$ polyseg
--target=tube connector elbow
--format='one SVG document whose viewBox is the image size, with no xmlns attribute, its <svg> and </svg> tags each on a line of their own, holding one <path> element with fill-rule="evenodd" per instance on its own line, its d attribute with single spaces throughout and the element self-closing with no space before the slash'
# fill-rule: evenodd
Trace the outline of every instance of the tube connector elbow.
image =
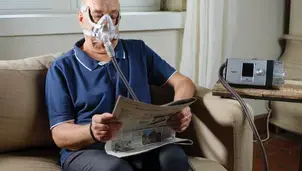
<svg viewBox="0 0 302 171">
<path fill-rule="evenodd" d="M 104 34 L 102 37 L 102 40 L 104 44 L 105 49 L 109 57 L 113 57 L 115 56 L 115 52 L 111 42 L 109 38 L 109 35 L 108 34 Z"/>
</svg>

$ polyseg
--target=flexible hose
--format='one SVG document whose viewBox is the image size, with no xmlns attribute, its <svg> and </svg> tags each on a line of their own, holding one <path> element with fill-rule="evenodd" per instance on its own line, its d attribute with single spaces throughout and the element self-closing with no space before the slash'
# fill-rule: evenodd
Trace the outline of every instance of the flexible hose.
<svg viewBox="0 0 302 171">
<path fill-rule="evenodd" d="M 223 64 L 222 64 L 219 70 L 219 79 L 222 84 L 236 99 L 240 104 L 243 109 L 245 116 L 246 117 L 248 121 L 250 126 L 251 126 L 253 132 L 256 137 L 259 144 L 260 144 L 263 157 L 264 162 L 265 166 L 264 164 L 265 171 L 269 171 L 268 161 L 265 149 L 260 137 L 260 136 L 257 130 L 252 118 L 251 119 L 251 114 L 246 104 L 243 100 L 229 85 L 225 80 L 223 77 L 223 72 L 226 65 L 225 63 Z"/>
<path fill-rule="evenodd" d="M 137 97 L 131 87 L 123 74 L 118 65 L 116 59 L 114 55 L 112 58 L 115 69 L 118 71 L 120 77 L 124 83 L 128 90 L 128 91 L 132 97 L 135 101 L 139 101 Z"/>
<path fill-rule="evenodd" d="M 110 41 L 109 40 L 108 36 L 105 34 L 103 37 L 104 45 L 107 53 L 110 58 L 112 58 L 112 61 L 115 68 L 118 73 L 120 78 L 121 78 L 127 89 L 130 94 L 135 101 L 139 101 L 133 90 L 129 84 L 127 80 L 119 67 L 117 62 L 116 59 L 114 49 Z"/>
</svg>

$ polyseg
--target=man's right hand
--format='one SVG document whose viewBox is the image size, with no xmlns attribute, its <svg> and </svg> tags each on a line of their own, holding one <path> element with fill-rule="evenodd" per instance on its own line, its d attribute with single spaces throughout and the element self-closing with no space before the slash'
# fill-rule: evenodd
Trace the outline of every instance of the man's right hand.
<svg viewBox="0 0 302 171">
<path fill-rule="evenodd" d="M 110 140 L 115 137 L 116 133 L 120 130 L 121 126 L 121 123 L 116 121 L 116 119 L 112 114 L 108 113 L 103 113 L 105 114 L 97 114 L 92 117 L 91 129 L 94 136 L 98 141 L 103 142 Z"/>
</svg>

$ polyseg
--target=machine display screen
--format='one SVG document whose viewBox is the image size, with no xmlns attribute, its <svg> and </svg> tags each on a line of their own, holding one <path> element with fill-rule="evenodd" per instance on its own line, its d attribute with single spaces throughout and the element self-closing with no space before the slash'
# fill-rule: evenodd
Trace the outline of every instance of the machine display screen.
<svg viewBox="0 0 302 171">
<path fill-rule="evenodd" d="M 243 63 L 242 72 L 242 76 L 245 77 L 253 77 L 254 73 L 254 63 Z"/>
</svg>

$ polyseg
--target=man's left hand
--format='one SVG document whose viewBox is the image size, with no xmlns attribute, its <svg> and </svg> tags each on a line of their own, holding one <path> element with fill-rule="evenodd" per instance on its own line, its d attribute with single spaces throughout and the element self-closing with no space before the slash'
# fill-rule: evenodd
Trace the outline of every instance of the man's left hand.
<svg viewBox="0 0 302 171">
<path fill-rule="evenodd" d="M 188 127 L 191 121 L 192 115 L 190 108 L 191 107 L 185 107 L 181 112 L 177 113 L 171 117 L 168 121 L 168 125 L 172 127 L 172 128 L 175 132 L 180 133 L 186 130 Z"/>
</svg>

